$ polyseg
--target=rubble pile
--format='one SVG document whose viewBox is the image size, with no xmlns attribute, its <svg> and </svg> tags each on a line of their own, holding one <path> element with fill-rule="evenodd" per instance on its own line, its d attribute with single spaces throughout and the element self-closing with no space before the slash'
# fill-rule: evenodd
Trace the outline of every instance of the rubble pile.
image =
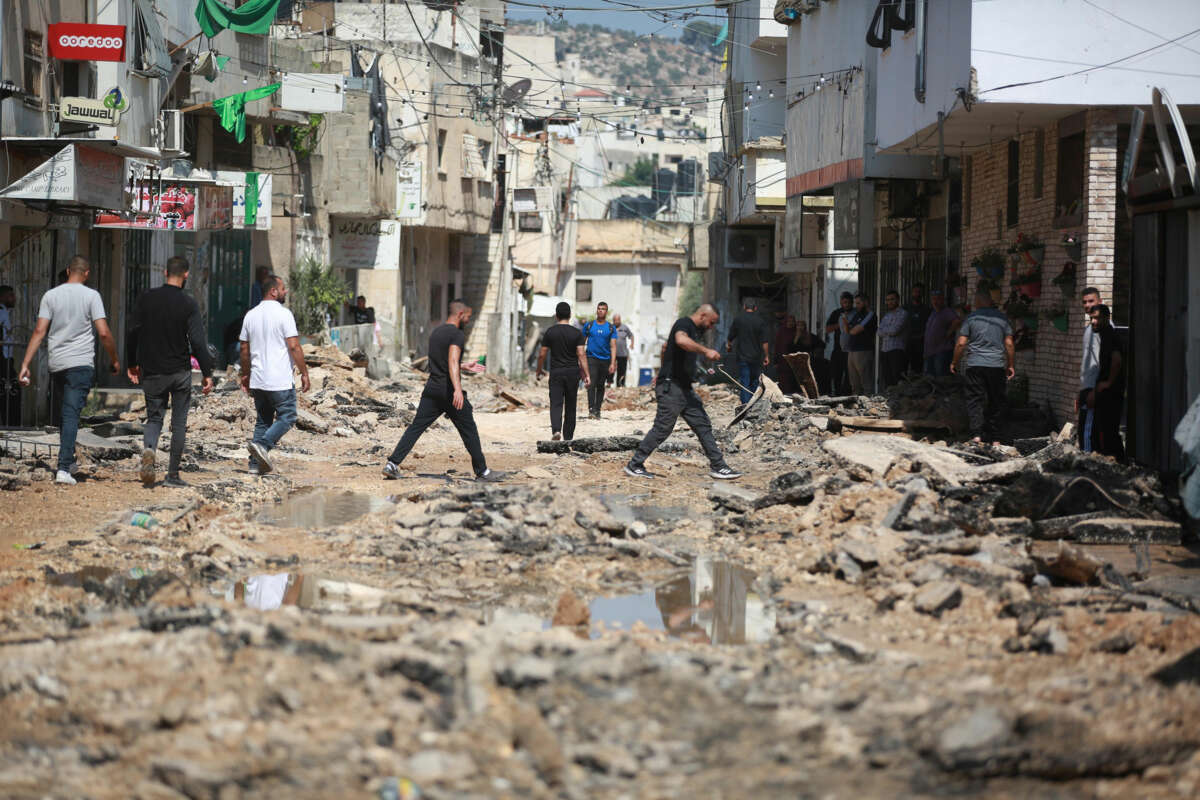
<svg viewBox="0 0 1200 800">
<path fill-rule="evenodd" d="M 1178 502 L 1156 477 L 1044 436 L 1003 448 L 916 440 L 880 399 L 763 396 L 728 426 L 737 398 L 724 387 L 705 388 L 720 440 L 746 477 L 736 482 L 706 480 L 704 459 L 684 425 L 654 461 L 661 479 L 633 482 L 620 471 L 646 420 L 616 413 L 591 427 L 575 449 L 541 448 L 545 410 L 503 402 L 512 451 L 487 454 L 506 482 L 474 483 L 462 458 L 453 428 L 435 429 L 402 481 L 377 478 L 378 434 L 353 431 L 395 426 L 420 387 L 419 376 L 398 368 L 382 381 L 328 362 L 310 369 L 329 372 L 301 406 L 313 417 L 289 439 L 290 470 L 253 481 L 226 467 L 249 419 L 219 417 L 249 403 L 231 390 L 200 401 L 195 490 L 141 493 L 152 526 L 135 523 L 124 500 L 95 500 L 86 481 L 72 497 L 89 509 L 61 531 L 9 525 L 21 548 L 0 547 L 0 794 L 13 797 L 74 796 L 219 797 L 293 796 L 444 797 L 912 796 L 961 793 L 1010 796 L 1193 797 L 1200 788 L 1200 582 L 1185 571 L 1196 555 L 1183 541 Z M 493 386 L 522 400 L 530 388 L 470 376 L 473 403 Z M 34 484 L 7 495 L 21 503 L 45 503 Z M 136 436 L 133 420 L 117 420 L 113 438 Z M 128 494 L 136 470 L 128 458 L 130 475 L 108 479 Z"/>
</svg>

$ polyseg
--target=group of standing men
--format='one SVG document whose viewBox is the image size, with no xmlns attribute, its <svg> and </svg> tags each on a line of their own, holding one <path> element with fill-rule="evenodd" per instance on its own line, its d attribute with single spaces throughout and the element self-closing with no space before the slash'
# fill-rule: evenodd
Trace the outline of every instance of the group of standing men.
<svg viewBox="0 0 1200 800">
<path fill-rule="evenodd" d="M 839 307 L 830 314 L 824 330 L 834 339 L 830 361 L 831 389 L 834 393 L 866 394 L 875 391 L 874 354 L 877 337 L 880 345 L 880 363 L 882 384 L 885 388 L 897 384 L 905 373 L 945 376 L 949 374 L 956 332 L 961 322 L 958 312 L 946 305 L 944 291 L 934 288 L 926 305 L 924 285 L 916 284 L 910 289 L 910 302 L 902 306 L 900 294 L 893 290 L 885 295 L 885 310 L 881 318 L 877 319 L 865 294 L 842 293 Z"/>
</svg>

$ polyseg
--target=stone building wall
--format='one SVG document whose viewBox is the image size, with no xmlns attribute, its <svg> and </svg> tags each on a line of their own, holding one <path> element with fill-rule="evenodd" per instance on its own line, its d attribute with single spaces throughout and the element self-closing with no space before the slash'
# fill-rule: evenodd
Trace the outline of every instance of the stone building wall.
<svg viewBox="0 0 1200 800">
<path fill-rule="evenodd" d="M 964 159 L 962 261 L 966 285 L 960 298 L 970 304 L 979 278 L 970 262 L 990 245 L 1004 253 L 1020 235 L 1037 237 L 1045 244 L 1041 296 L 1034 302 L 1037 318 L 1034 348 L 1016 352 L 1017 373 L 1028 377 L 1030 401 L 1051 408 L 1058 424 L 1073 419 L 1084 322 L 1078 293 L 1086 286 L 1097 286 L 1106 302 L 1112 303 L 1117 211 L 1117 124 L 1108 111 L 1088 110 L 1084 130 L 1084 191 L 1081 212 L 1076 224 L 1064 225 L 1056 200 L 1059 140 L 1059 122 L 1020 135 L 1019 203 L 1016 225 L 1007 218 L 1008 140 L 977 150 Z M 1084 241 L 1074 289 L 1068 296 L 1052 283 L 1069 259 L 1061 240 L 1067 232 L 1081 233 Z M 1068 328 L 1060 332 L 1052 323 L 1052 311 L 1057 304 L 1066 305 Z M 1002 279 L 1000 306 L 1011 296 L 1013 271 L 1010 265 Z M 1113 314 L 1119 321 L 1126 310 L 1114 307 Z M 1038 142 L 1042 143 L 1040 171 L 1038 161 Z"/>
</svg>

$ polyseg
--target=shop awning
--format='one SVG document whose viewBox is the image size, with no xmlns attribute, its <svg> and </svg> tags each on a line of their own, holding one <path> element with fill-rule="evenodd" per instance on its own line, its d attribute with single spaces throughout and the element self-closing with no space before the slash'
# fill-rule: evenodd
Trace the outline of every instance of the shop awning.
<svg viewBox="0 0 1200 800">
<path fill-rule="evenodd" d="M 0 191 L 0 199 L 20 201 L 38 207 L 112 209 L 121 207 L 124 172 L 124 156 L 135 152 L 144 156 L 146 152 L 144 148 L 112 147 L 104 143 L 97 147 L 90 143 L 65 143 L 61 140 L 48 140 L 61 148 L 47 160 Z M 6 144 L 24 144 L 40 146 L 39 140 L 3 139 Z"/>
<path fill-rule="evenodd" d="M 0 141 L 7 146 L 52 149 L 67 145 L 74 144 L 124 157 L 158 160 L 167 157 L 158 149 L 131 145 L 116 140 L 102 139 L 80 139 L 45 137 L 4 137 Z M 187 154 L 172 153 L 170 158 L 179 158 Z"/>
</svg>

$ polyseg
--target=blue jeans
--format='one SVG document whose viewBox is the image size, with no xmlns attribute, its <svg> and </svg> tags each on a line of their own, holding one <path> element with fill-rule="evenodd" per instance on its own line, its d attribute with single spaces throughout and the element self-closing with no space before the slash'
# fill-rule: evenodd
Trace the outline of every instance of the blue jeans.
<svg viewBox="0 0 1200 800">
<path fill-rule="evenodd" d="M 252 441 L 261 445 L 268 451 L 276 447 L 279 441 L 295 424 L 297 417 L 296 397 L 294 389 L 273 391 L 253 388 L 252 393 L 257 414 L 257 418 Z"/>
<path fill-rule="evenodd" d="M 81 412 L 86 402 L 95 377 L 95 369 L 90 367 L 75 367 L 55 372 L 51 376 L 55 395 L 61 398 L 60 449 L 58 460 L 58 470 L 68 471 L 75 460 L 75 450 Z"/>
<path fill-rule="evenodd" d="M 953 352 L 950 350 L 940 352 L 924 357 L 924 373 L 931 376 L 949 376 L 949 367 Z"/>
<path fill-rule="evenodd" d="M 754 361 L 743 361 L 739 362 L 739 381 L 746 389 L 739 389 L 740 402 L 744 404 L 749 401 L 758 384 L 762 369 L 761 362 L 756 360 Z"/>
</svg>

